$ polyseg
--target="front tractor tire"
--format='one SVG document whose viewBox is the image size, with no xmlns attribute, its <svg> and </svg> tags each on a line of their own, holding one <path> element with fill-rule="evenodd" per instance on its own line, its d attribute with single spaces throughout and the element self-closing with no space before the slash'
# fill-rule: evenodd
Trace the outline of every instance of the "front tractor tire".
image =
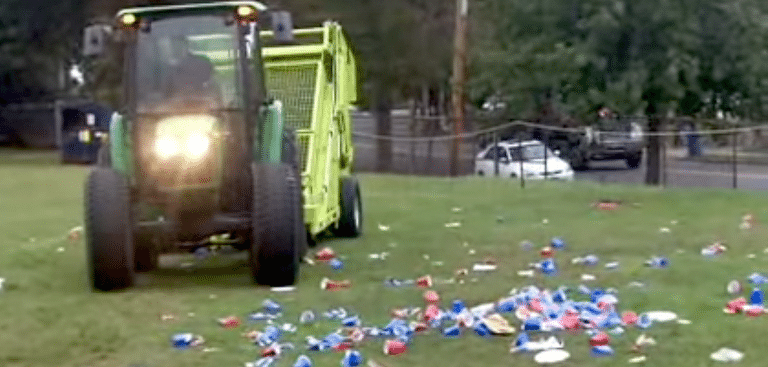
<svg viewBox="0 0 768 367">
<path fill-rule="evenodd" d="M 130 287 L 133 283 L 134 274 L 133 243 L 130 210 L 130 192 L 126 179 L 117 171 L 107 168 L 97 167 L 90 172 L 87 181 L 85 196 L 85 212 L 86 242 L 90 275 L 93 289 L 100 291 L 110 291 Z"/>
<path fill-rule="evenodd" d="M 339 237 L 357 237 L 362 234 L 363 214 L 359 183 L 357 179 L 353 177 L 344 177 L 341 181 L 340 204 L 341 215 L 340 216 L 336 233 Z"/>
<path fill-rule="evenodd" d="M 306 246 L 306 231 L 303 219 L 303 207 L 301 197 L 301 178 L 295 166 L 290 164 L 283 163 L 279 164 L 253 164 L 254 183 L 253 188 L 252 237 L 250 256 L 250 264 L 255 284 L 270 286 L 286 286 L 295 284 L 299 274 L 300 253 Z"/>
</svg>

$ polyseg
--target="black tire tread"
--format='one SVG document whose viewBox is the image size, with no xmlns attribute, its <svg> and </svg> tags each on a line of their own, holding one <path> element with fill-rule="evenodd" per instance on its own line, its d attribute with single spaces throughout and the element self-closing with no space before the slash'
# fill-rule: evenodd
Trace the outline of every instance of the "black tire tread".
<svg viewBox="0 0 768 367">
<path fill-rule="evenodd" d="M 341 178 L 340 193 L 340 207 L 341 213 L 336 231 L 336 235 L 340 237 L 349 237 L 351 238 L 360 236 L 362 233 L 363 213 L 360 192 L 359 183 L 356 178 L 350 176 Z M 360 205 L 360 226 L 354 221 L 354 211 L 356 205 Z"/>
<path fill-rule="evenodd" d="M 90 172 L 87 181 L 85 197 L 86 215 L 85 221 L 86 235 L 86 241 L 92 286 L 96 290 L 107 291 L 129 287 L 133 284 L 134 267 L 133 260 L 131 223 L 130 218 L 130 192 L 125 178 L 115 170 L 107 168 L 97 167 Z"/>
<path fill-rule="evenodd" d="M 257 284 L 271 286 L 285 286 L 295 284 L 298 276 L 300 248 L 305 245 L 306 235 L 301 214 L 303 210 L 300 198 L 296 194 L 300 187 L 300 177 L 290 164 L 254 164 L 254 207 L 252 222 L 253 239 L 250 258 L 253 278 Z"/>
</svg>

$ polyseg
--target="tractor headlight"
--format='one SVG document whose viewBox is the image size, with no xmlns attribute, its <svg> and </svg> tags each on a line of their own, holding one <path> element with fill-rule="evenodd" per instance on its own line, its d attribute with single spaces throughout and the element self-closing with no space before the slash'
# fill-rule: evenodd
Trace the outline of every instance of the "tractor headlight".
<svg viewBox="0 0 768 367">
<path fill-rule="evenodd" d="M 155 144 L 155 152 L 160 158 L 165 159 L 169 158 L 179 153 L 179 145 L 176 139 L 169 137 L 160 137 Z"/>
<path fill-rule="evenodd" d="M 207 136 L 200 134 L 194 134 L 188 138 L 186 144 L 186 148 L 185 153 L 190 157 L 196 160 L 202 158 L 208 151 L 210 144 L 210 140 Z"/>
</svg>

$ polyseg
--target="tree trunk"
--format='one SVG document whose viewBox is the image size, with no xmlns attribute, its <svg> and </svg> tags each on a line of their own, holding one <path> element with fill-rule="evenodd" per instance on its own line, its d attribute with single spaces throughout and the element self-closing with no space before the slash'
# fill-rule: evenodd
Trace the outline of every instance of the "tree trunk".
<svg viewBox="0 0 768 367">
<path fill-rule="evenodd" d="M 648 131 L 650 134 L 648 138 L 647 160 L 646 171 L 646 177 L 645 181 L 647 185 L 660 185 L 660 170 L 661 166 L 660 141 L 659 137 L 655 135 L 659 130 L 661 123 L 661 119 L 657 114 L 653 113 L 649 117 Z"/>
<path fill-rule="evenodd" d="M 374 111 L 374 117 L 376 121 L 376 131 L 377 135 L 387 137 L 391 136 L 391 103 L 390 99 L 386 93 L 378 93 L 375 100 Z M 392 141 L 388 139 L 379 139 L 377 142 L 377 170 L 380 172 L 389 172 L 392 168 Z"/>
</svg>

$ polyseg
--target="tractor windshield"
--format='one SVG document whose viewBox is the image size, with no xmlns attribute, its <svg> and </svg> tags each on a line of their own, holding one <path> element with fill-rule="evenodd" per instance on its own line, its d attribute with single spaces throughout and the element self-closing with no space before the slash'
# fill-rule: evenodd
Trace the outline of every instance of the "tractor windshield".
<svg viewBox="0 0 768 367">
<path fill-rule="evenodd" d="M 190 100 L 209 109 L 230 108 L 240 108 L 243 102 L 239 97 L 242 87 L 238 81 L 243 78 L 238 77 L 236 23 L 226 21 L 225 17 L 214 15 L 194 15 L 159 19 L 155 20 L 139 31 L 136 41 L 135 88 L 138 113 L 166 113 L 178 108 L 180 104 L 189 105 Z"/>
</svg>

